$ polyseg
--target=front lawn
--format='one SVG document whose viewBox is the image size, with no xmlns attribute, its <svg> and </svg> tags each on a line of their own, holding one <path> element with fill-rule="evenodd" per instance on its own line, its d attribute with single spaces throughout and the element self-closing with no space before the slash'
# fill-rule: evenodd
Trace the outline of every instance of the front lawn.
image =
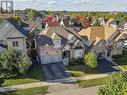
<svg viewBox="0 0 127 95">
<path fill-rule="evenodd" d="M 119 57 L 113 58 L 113 61 L 126 70 L 127 70 L 127 51 L 123 51 L 123 55 Z"/>
<path fill-rule="evenodd" d="M 5 92 L 1 92 L 0 95 L 34 95 L 38 94 L 45 95 L 47 93 L 48 87 L 46 86 L 47 87 L 42 87 L 32 88 L 21 90 L 11 91 Z"/>
<path fill-rule="evenodd" d="M 35 82 L 39 82 L 44 80 L 42 68 L 43 67 L 39 64 L 35 64 L 37 65 L 33 65 L 31 69 L 29 71 L 25 76 L 20 76 L 13 79 L 5 79 L 1 80 L 0 85 L 1 86 L 7 86 L 21 84 L 30 83 Z"/>
<path fill-rule="evenodd" d="M 96 69 L 91 69 L 89 72 L 88 69 L 86 66 L 82 65 L 76 65 L 74 66 L 68 66 L 67 69 L 70 73 L 71 76 L 74 77 L 80 77 L 92 74 L 97 74 L 102 73 Z"/>
<path fill-rule="evenodd" d="M 108 78 L 106 77 L 104 77 L 102 78 L 93 79 L 89 80 L 85 80 L 77 82 L 79 86 L 80 87 L 84 88 L 89 87 L 101 85 L 105 84 L 106 81 L 104 81 Z"/>
</svg>

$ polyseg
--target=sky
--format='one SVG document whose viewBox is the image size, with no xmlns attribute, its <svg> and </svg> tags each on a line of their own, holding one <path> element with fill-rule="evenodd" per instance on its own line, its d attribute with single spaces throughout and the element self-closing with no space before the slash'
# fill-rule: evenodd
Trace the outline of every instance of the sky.
<svg viewBox="0 0 127 95">
<path fill-rule="evenodd" d="M 17 9 L 33 8 L 34 9 L 41 10 L 45 9 L 43 10 L 59 10 L 74 11 L 126 11 L 127 13 L 127 0 L 14 0 L 14 8 Z"/>
</svg>

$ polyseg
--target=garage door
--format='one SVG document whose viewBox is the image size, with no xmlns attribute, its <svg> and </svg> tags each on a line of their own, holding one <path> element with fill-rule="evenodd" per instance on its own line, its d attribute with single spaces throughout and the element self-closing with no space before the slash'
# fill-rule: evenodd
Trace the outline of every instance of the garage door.
<svg viewBox="0 0 127 95">
<path fill-rule="evenodd" d="M 42 56 L 42 64 L 46 64 L 50 63 L 61 62 L 62 60 L 62 55 L 44 55 L 46 56 Z"/>
<path fill-rule="evenodd" d="M 42 57 L 42 64 L 46 64 L 51 63 L 51 60 L 50 55 L 45 55 L 43 56 Z"/>
<path fill-rule="evenodd" d="M 56 62 L 61 62 L 62 60 L 62 56 L 60 55 L 53 55 L 53 61 Z"/>
</svg>

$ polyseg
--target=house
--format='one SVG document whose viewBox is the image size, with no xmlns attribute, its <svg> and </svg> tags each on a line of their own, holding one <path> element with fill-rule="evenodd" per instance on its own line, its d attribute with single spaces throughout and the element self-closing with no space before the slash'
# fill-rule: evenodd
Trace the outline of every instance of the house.
<svg viewBox="0 0 127 95">
<path fill-rule="evenodd" d="M 42 20 L 42 24 L 46 27 L 45 28 L 51 27 L 60 26 L 59 20 L 55 17 L 53 16 L 47 16 L 46 18 Z"/>
<path fill-rule="evenodd" d="M 41 64 L 49 64 L 58 62 L 62 62 L 66 65 L 68 65 L 69 60 L 73 58 L 82 58 L 84 56 L 85 50 L 85 46 L 83 41 L 82 41 L 80 36 L 74 31 L 70 29 L 65 29 L 65 28 L 61 26 L 57 26 L 55 27 L 51 27 L 47 28 L 39 34 L 36 40 L 37 46 L 37 53 L 40 60 Z"/>
<path fill-rule="evenodd" d="M 127 27 L 127 23 L 126 20 L 122 19 L 109 19 L 109 21 L 107 21 L 107 22 L 106 26 L 107 25 L 114 28 L 121 28 L 122 29 Z"/>
<path fill-rule="evenodd" d="M 62 26 L 65 28 L 69 28 L 69 27 L 73 29 L 75 31 L 79 32 L 82 28 L 82 27 L 81 23 L 77 20 L 73 18 L 72 19 L 69 17 L 63 17 L 65 18 L 61 19 L 60 24 Z"/>
<path fill-rule="evenodd" d="M 107 21 L 109 20 L 102 17 L 99 17 L 98 20 L 99 21 L 101 26 L 105 26 Z"/>
<path fill-rule="evenodd" d="M 91 27 L 90 27 L 86 29 L 82 29 L 79 33 L 79 34 L 82 38 L 91 42 L 92 43 L 90 47 L 87 49 L 92 52 L 93 52 L 100 58 L 111 58 L 113 54 L 114 55 L 122 54 L 124 43 L 124 42 L 127 38 L 127 36 L 125 32 L 122 32 L 116 28 L 114 28 L 107 26 L 93 26 Z"/>
<path fill-rule="evenodd" d="M 6 19 L 0 19 L 0 51 L 1 53 L 4 49 L 9 48 L 13 48 L 17 50 L 21 55 L 26 56 L 27 54 L 26 41 L 27 33 L 16 21 L 12 18 L 8 18 Z"/>
</svg>

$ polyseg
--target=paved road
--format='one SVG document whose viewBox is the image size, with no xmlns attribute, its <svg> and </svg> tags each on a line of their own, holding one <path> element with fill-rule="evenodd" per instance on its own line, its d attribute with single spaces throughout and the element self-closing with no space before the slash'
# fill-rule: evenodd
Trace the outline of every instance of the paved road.
<svg viewBox="0 0 127 95">
<path fill-rule="evenodd" d="M 104 73 L 116 72 L 120 71 L 120 68 L 116 65 L 106 59 L 99 59 L 98 62 L 99 60 L 99 64 L 98 69 Z"/>
<path fill-rule="evenodd" d="M 47 94 L 45 95 L 97 95 L 98 91 L 98 90 L 100 86 L 97 86 L 93 87 L 85 88 L 73 89 L 60 92 L 56 92 Z"/>
</svg>

